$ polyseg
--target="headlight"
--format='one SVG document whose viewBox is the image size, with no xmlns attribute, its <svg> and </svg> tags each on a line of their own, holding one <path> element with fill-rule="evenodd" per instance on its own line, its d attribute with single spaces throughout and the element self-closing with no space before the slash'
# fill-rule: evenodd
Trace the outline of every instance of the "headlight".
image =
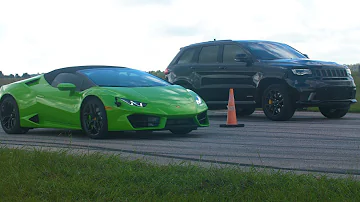
<svg viewBox="0 0 360 202">
<path fill-rule="evenodd" d="M 301 76 L 306 75 L 312 74 L 311 70 L 309 69 L 292 69 L 293 74 Z"/>
<path fill-rule="evenodd" d="M 190 92 L 190 94 L 194 96 L 195 100 L 198 105 L 201 105 L 203 102 L 200 96 L 199 96 L 193 91 L 189 89 L 185 89 L 189 92 Z"/>
<path fill-rule="evenodd" d="M 196 102 L 199 106 L 200 105 L 202 104 L 202 100 L 197 94 L 196 98 Z"/>
<path fill-rule="evenodd" d="M 351 75 L 352 73 L 350 68 L 346 68 L 346 71 L 348 75 Z"/>
<path fill-rule="evenodd" d="M 140 107 L 146 107 L 147 104 L 142 102 L 136 101 L 131 100 L 123 98 L 121 98 L 119 99 L 130 105 Z"/>
</svg>

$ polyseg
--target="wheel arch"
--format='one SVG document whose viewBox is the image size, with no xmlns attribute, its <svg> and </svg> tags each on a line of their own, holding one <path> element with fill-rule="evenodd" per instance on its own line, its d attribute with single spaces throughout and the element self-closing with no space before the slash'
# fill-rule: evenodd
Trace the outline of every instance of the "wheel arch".
<svg viewBox="0 0 360 202">
<path fill-rule="evenodd" d="M 190 89 L 194 89 L 193 85 L 187 80 L 181 79 L 182 80 L 178 80 L 174 82 L 175 85 L 179 85 L 184 87 L 186 88 L 189 87 Z M 186 85 L 188 87 L 185 87 Z"/>
<path fill-rule="evenodd" d="M 257 88 L 256 99 L 257 106 L 261 106 L 262 104 L 262 96 L 264 92 L 270 85 L 277 84 L 285 86 L 289 91 L 290 94 L 295 94 L 295 89 L 291 88 L 288 84 L 284 79 L 276 78 L 265 78 L 261 80 Z"/>
<path fill-rule="evenodd" d="M 11 97 L 16 101 L 15 97 L 12 95 L 8 93 L 6 93 L 2 95 L 0 101 L 1 104 L 3 100 L 7 97 Z"/>
</svg>

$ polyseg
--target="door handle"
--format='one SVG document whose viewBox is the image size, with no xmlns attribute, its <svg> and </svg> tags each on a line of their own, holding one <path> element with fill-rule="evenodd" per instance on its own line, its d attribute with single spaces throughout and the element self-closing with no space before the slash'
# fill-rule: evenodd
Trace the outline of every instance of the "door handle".
<svg viewBox="0 0 360 202">
<path fill-rule="evenodd" d="M 195 67 L 190 67 L 190 69 L 195 69 Z"/>
<path fill-rule="evenodd" d="M 226 67 L 222 66 L 217 67 L 220 69 L 226 69 Z"/>
</svg>

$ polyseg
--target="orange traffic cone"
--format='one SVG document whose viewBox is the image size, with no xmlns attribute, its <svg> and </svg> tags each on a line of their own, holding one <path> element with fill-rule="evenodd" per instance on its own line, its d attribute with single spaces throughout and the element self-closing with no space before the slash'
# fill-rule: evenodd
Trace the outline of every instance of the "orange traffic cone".
<svg viewBox="0 0 360 202">
<path fill-rule="evenodd" d="M 228 107 L 227 105 L 228 110 L 227 115 L 227 123 L 225 124 L 221 124 L 220 127 L 244 127 L 244 124 L 238 124 L 236 114 L 235 102 L 234 95 L 234 91 L 231 87 L 229 94 Z"/>
</svg>

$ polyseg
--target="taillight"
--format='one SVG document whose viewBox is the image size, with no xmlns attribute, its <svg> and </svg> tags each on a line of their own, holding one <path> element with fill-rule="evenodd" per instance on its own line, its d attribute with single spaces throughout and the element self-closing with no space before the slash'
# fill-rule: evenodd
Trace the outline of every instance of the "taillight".
<svg viewBox="0 0 360 202">
<path fill-rule="evenodd" d="M 169 69 L 167 67 L 164 72 L 165 75 L 169 74 Z"/>
</svg>

